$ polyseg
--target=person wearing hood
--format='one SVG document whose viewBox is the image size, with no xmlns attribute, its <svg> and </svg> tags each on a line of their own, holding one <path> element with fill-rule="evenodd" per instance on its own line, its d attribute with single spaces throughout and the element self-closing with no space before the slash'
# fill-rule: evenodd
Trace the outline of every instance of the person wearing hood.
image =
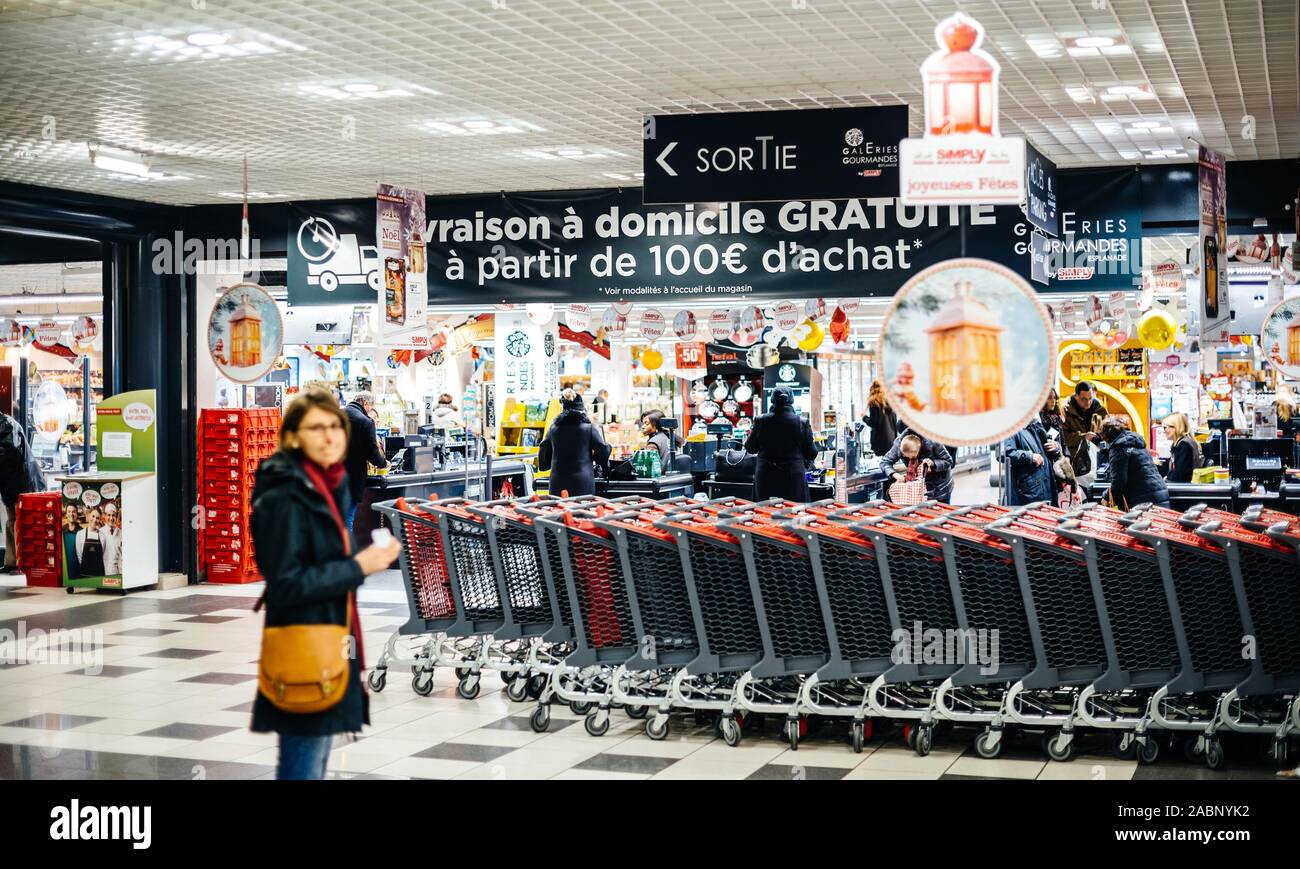
<svg viewBox="0 0 1300 869">
<path fill-rule="evenodd" d="M 344 409 L 350 424 L 344 461 L 351 503 L 345 512 L 345 522 L 349 532 L 353 528 L 356 512 L 362 500 L 368 476 L 367 464 L 382 468 L 388 465 L 384 452 L 379 448 L 376 433 L 376 422 L 371 416 L 375 406 L 374 394 L 360 391 Z"/>
<path fill-rule="evenodd" d="M 1121 509 L 1129 509 L 1145 502 L 1164 507 L 1170 506 L 1168 489 L 1160 475 L 1142 437 L 1129 429 L 1128 421 L 1124 416 L 1113 415 L 1105 418 L 1100 428 L 1100 437 L 1108 445 L 1110 482 L 1109 497 L 1112 504 Z"/>
<path fill-rule="evenodd" d="M 779 497 L 790 501 L 804 503 L 811 499 L 805 470 L 816 457 L 817 453 L 810 424 L 797 414 L 793 407 L 793 394 L 787 387 L 777 387 L 771 394 L 771 410 L 755 419 L 745 444 L 745 451 L 757 455 L 755 466 L 755 496 L 757 500 Z"/>
<path fill-rule="evenodd" d="M 1056 483 L 1053 464 L 1060 451 L 1054 440 L 1050 440 L 1040 419 L 1035 418 L 1025 427 L 1003 442 L 998 459 L 1008 466 L 1007 504 L 1011 506 L 1021 506 L 1037 502 L 1045 502 L 1056 505 Z"/>
<path fill-rule="evenodd" d="M 348 444 L 349 419 L 329 391 L 309 388 L 291 403 L 283 416 L 278 450 L 258 466 L 252 497 L 251 532 L 259 568 L 265 580 L 265 626 L 352 625 L 352 643 L 345 694 L 336 704 L 318 713 L 285 712 L 259 691 L 254 701 L 251 730 L 279 734 L 278 779 L 324 779 L 333 735 L 359 732 L 369 721 L 368 702 L 361 676 L 365 666 L 362 633 L 354 594 L 367 576 L 386 569 L 400 553 L 396 539 L 370 545 L 355 553 L 351 535 L 343 523 L 350 496 L 343 461 Z"/>
<path fill-rule="evenodd" d="M 572 388 L 566 388 L 561 394 L 562 412 L 556 419 L 540 444 L 538 466 L 541 471 L 550 470 L 548 491 L 557 496 L 566 491 L 569 496 L 590 495 L 595 494 L 595 481 L 594 466 L 598 465 L 603 469 L 607 469 L 610 450 L 599 429 L 587 418 L 581 396 Z"/>
<path fill-rule="evenodd" d="M 464 422 L 453 402 L 453 398 L 449 393 L 444 393 L 439 397 L 437 405 L 431 413 L 430 424 L 439 429 L 453 429 L 464 428 Z"/>
<path fill-rule="evenodd" d="M 1193 471 L 1201 466 L 1202 462 L 1200 445 L 1191 434 L 1189 421 L 1186 415 L 1177 412 L 1166 417 L 1161 424 L 1172 445 L 1167 478 L 1168 482 L 1188 483 L 1192 482 Z"/>
</svg>

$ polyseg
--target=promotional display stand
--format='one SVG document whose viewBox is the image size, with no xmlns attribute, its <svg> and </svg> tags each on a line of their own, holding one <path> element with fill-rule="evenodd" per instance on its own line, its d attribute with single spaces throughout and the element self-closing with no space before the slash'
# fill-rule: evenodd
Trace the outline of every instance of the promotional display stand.
<svg viewBox="0 0 1300 869">
<path fill-rule="evenodd" d="M 96 442 L 99 472 L 58 477 L 61 491 L 62 584 L 70 593 L 76 588 L 112 589 L 121 591 L 158 584 L 157 540 L 159 535 L 155 467 L 156 394 L 152 389 L 114 395 L 96 407 Z"/>
</svg>

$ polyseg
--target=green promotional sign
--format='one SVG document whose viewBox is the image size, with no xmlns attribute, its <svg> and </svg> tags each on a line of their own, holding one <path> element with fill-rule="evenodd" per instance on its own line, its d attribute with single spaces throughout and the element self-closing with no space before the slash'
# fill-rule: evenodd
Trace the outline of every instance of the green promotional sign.
<svg viewBox="0 0 1300 869">
<path fill-rule="evenodd" d="M 155 472 L 156 390 L 139 390 L 113 395 L 96 406 L 96 436 L 97 466 L 100 472 Z"/>
</svg>

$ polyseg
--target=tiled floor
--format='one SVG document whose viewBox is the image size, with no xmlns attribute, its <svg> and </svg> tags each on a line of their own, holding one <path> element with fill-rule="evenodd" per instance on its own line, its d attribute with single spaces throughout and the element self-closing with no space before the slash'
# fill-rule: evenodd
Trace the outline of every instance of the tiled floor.
<svg viewBox="0 0 1300 869">
<path fill-rule="evenodd" d="M 261 588 L 205 585 L 118 597 L 48 589 L 0 588 L 0 630 L 27 632 L 26 650 L 0 645 L 0 718 L 0 779 L 271 778 L 276 760 L 276 736 L 248 731 L 262 618 L 250 610 Z M 1102 739 L 1084 743 L 1074 763 L 1047 763 L 1032 735 L 1008 746 L 999 760 L 981 760 L 969 750 L 971 733 L 958 731 L 921 759 L 903 746 L 898 732 L 878 732 L 862 754 L 853 753 L 841 728 L 811 733 L 794 752 L 777 738 L 775 725 L 752 732 L 734 749 L 713 736 L 712 726 L 677 717 L 665 742 L 649 741 L 641 723 L 616 712 L 605 737 L 589 737 L 576 715 L 556 704 L 549 733 L 534 734 L 526 719 L 534 704 L 509 702 L 495 676 L 485 676 L 482 694 L 471 702 L 456 697 L 452 673 L 439 670 L 431 697 L 417 697 L 404 673 L 394 668 L 385 691 L 372 697 L 372 725 L 356 743 L 337 743 L 330 759 L 331 776 L 342 778 L 621 779 L 739 779 L 816 780 L 1005 778 L 1009 779 L 1270 778 L 1272 770 L 1262 762 L 1240 762 L 1221 774 L 1170 757 L 1149 768 L 1113 758 Z M 359 597 L 369 657 L 375 660 L 389 632 L 405 621 L 405 600 L 397 573 L 374 576 Z M 57 648 L 31 632 L 80 627 L 83 637 L 61 635 Z M 82 637 L 95 643 L 91 661 L 73 659 Z"/>
</svg>

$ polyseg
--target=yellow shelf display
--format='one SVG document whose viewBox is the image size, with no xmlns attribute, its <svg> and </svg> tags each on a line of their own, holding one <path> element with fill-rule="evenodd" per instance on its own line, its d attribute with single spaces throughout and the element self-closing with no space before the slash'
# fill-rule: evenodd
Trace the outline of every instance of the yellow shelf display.
<svg viewBox="0 0 1300 869">
<path fill-rule="evenodd" d="M 547 403 L 543 401 L 519 401 L 512 397 L 508 397 L 503 408 L 496 441 L 496 454 L 501 455 L 523 455 L 536 453 L 546 432 L 561 412 L 561 401 L 557 398 Z"/>
<path fill-rule="evenodd" d="M 1063 342 L 1058 351 L 1058 392 L 1063 399 L 1072 395 L 1075 384 L 1081 380 L 1086 380 L 1095 386 L 1098 398 L 1110 413 L 1121 413 L 1130 417 L 1133 429 L 1145 439 L 1149 438 L 1150 426 L 1150 406 L 1146 350 L 1134 339 L 1119 348 L 1103 350 L 1083 341 L 1073 340 Z"/>
</svg>

